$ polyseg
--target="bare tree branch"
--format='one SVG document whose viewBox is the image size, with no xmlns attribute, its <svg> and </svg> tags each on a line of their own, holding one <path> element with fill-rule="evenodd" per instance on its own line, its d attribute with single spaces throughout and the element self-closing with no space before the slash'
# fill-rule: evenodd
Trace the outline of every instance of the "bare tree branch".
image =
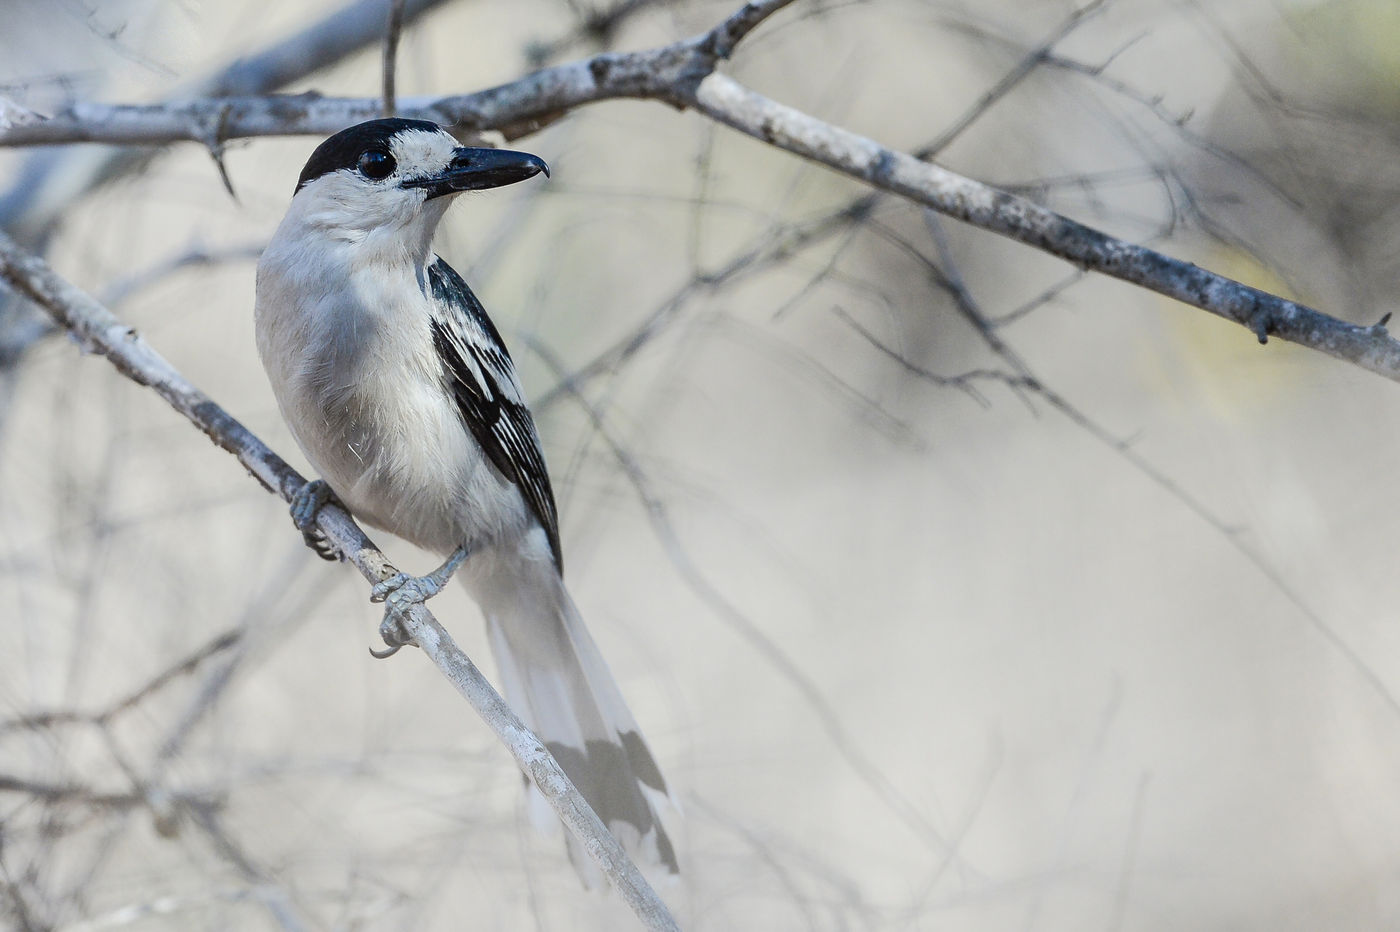
<svg viewBox="0 0 1400 932">
<path fill-rule="evenodd" d="M 384 32 L 384 0 L 353 0 L 301 30 L 180 90 L 179 99 L 219 97 L 268 93 L 304 77 L 380 40 Z M 50 153 L 37 154 L 19 171 L 15 185 L 0 194 L 0 224 L 13 236 L 20 230 L 43 231 L 71 201 L 73 196 L 141 162 L 128 151 L 114 151 L 79 160 L 56 158 Z M 446 0 L 406 0 L 403 20 L 409 23 Z M 51 178 L 64 177 L 65 196 L 42 196 Z M 202 144 L 215 146 L 237 134 L 217 133 L 197 138 Z M 217 118 L 205 126 L 212 131 L 221 129 Z"/>
<path fill-rule="evenodd" d="M 1122 241 L 1026 200 L 894 150 L 760 96 L 717 72 L 707 77 L 696 90 L 696 108 L 734 128 L 966 222 L 1029 245 L 1084 268 L 1127 281 L 1233 321 L 1253 331 L 1263 343 L 1271 334 L 1356 364 L 1400 382 L 1400 342 L 1388 335 L 1383 321 L 1368 327 L 1352 324 L 1140 246 Z"/>
<path fill-rule="evenodd" d="M 499 130 L 509 139 L 527 133 L 573 107 L 613 98 L 651 99 L 693 108 L 734 129 L 877 187 L 1094 271 L 1155 291 L 1244 326 L 1264 342 L 1272 334 L 1400 381 L 1400 343 L 1385 331 L 1386 318 L 1371 326 L 1356 325 L 1104 233 L 1034 203 L 898 151 L 757 94 L 714 69 L 746 34 L 791 0 L 747 4 L 715 29 L 696 37 L 649 51 L 605 54 L 540 71 L 514 82 L 471 94 L 407 102 L 402 113 L 470 131 Z M 0 133 L 0 146 L 85 141 L 144 143 L 208 139 L 216 120 L 221 137 L 329 133 L 377 114 L 379 100 L 306 96 L 252 97 L 192 100 L 181 104 L 142 107 L 84 104 L 44 122 L 16 126 Z"/>
<path fill-rule="evenodd" d="M 120 372 L 139 384 L 150 387 L 224 449 L 230 452 L 264 487 L 289 501 L 306 480 L 217 404 L 189 382 L 141 338 L 139 334 L 82 291 L 56 275 L 43 260 L 18 248 L 9 238 L 0 233 L 0 279 L 45 310 L 90 351 L 104 355 Z M 667 908 L 536 736 L 524 725 L 426 607 L 417 604 L 403 619 L 407 632 L 467 700 L 507 748 L 599 868 L 607 875 L 647 929 L 678 929 Z M 345 511 L 330 504 L 318 513 L 317 526 L 371 583 L 386 579 L 397 571 Z"/>
<path fill-rule="evenodd" d="M 749 3 L 710 32 L 645 52 L 608 53 L 541 70 L 513 82 L 474 93 L 433 98 L 413 98 L 402 101 L 400 116 L 427 119 L 465 131 L 501 130 L 508 139 L 534 131 L 534 123 L 588 103 L 624 97 L 661 100 L 682 108 L 692 105 L 694 89 L 734 47 L 737 42 L 791 0 Z M 250 96 L 236 93 L 148 105 L 116 105 L 81 103 L 46 120 L 12 126 L 0 132 L 0 147 L 83 142 L 152 145 L 181 141 L 206 143 L 216 135 L 219 140 L 276 135 L 326 135 L 378 115 L 383 101 L 373 98 L 331 98 L 317 94 Z"/>
</svg>

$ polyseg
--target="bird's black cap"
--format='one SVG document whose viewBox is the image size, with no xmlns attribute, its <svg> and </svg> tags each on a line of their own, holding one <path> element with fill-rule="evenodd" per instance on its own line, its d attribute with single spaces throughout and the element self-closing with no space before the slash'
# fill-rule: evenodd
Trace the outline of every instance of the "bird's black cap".
<svg viewBox="0 0 1400 932">
<path fill-rule="evenodd" d="M 437 133 L 442 128 L 433 122 L 398 118 L 384 118 L 357 124 L 330 136 L 317 147 L 308 160 L 298 180 L 296 191 L 323 175 L 344 169 L 354 169 L 359 158 L 364 152 L 377 149 L 388 152 L 390 140 L 404 130 L 419 130 Z"/>
</svg>

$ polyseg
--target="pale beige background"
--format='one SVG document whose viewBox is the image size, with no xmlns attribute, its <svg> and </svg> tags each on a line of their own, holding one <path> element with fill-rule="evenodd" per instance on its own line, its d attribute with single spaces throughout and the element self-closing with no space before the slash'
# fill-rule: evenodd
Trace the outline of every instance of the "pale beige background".
<svg viewBox="0 0 1400 932">
<path fill-rule="evenodd" d="M 559 496 L 570 584 L 686 809 L 678 829 L 686 875 L 662 891 L 687 929 L 1383 928 L 1400 923 L 1400 639 L 1395 534 L 1400 391 L 1377 376 L 1276 344 L 1117 283 L 1088 279 L 1000 332 L 1038 375 L 1172 485 L 1172 491 L 1041 400 L 983 385 L 985 401 L 913 381 L 854 332 L 838 308 L 921 365 L 945 374 L 998 365 L 907 248 L 938 255 L 918 211 L 886 201 L 867 224 L 720 286 L 686 285 L 764 243 L 774 226 L 817 217 L 865 193 L 852 183 L 661 105 L 621 102 L 593 106 L 518 144 L 550 160 L 553 180 L 475 197 L 453 209 L 439 242 L 511 339 L 529 395 L 543 398 L 557 380 L 526 339 L 579 366 L 682 293 L 670 325 L 616 375 L 585 387 L 666 512 L 659 526 L 579 406 L 562 396 L 538 413 Z M 281 903 L 312 929 L 628 928 L 620 903 L 581 892 L 557 841 L 532 834 L 510 758 L 420 655 L 370 660 L 378 613 L 354 573 L 313 559 L 277 502 L 163 404 L 63 339 L 47 339 L 6 372 L 0 416 L 0 717 L 107 706 L 221 632 L 239 627 L 245 638 L 100 729 L 82 725 L 0 731 L 0 775 L 125 795 L 138 785 L 216 798 L 223 831 L 266 884 L 257 884 L 187 816 L 160 828 L 150 809 L 0 794 L 0 879 L 59 929 L 277 929 L 269 903 Z M 1388 3 L 1118 0 L 1058 47 L 1108 80 L 1045 66 L 965 133 L 942 159 L 951 168 L 1026 191 L 1075 217 L 1368 322 L 1395 308 L 1395 16 Z M 756 35 L 727 71 L 764 93 L 907 150 L 935 137 L 1061 22 L 1071 6 L 1046 0 L 922 3 L 795 4 Z M 113 100 L 149 100 L 313 18 L 322 3 L 29 3 L 4 6 L 0 79 L 38 108 L 55 91 L 34 76 L 77 71 L 78 93 Z M 56 268 L 98 296 L 185 249 L 256 246 L 275 228 L 312 138 L 231 143 L 228 198 L 205 151 L 181 146 L 67 212 L 49 255 Z M 197 384 L 299 465 L 256 361 L 251 330 L 253 263 L 243 260 L 169 274 L 115 307 Z M 524 44 L 568 32 L 564 3 L 461 0 L 428 17 L 405 37 L 400 87 L 405 95 L 474 90 L 524 73 Z M 959 271 L 988 315 L 1005 314 L 1072 271 L 991 236 L 946 226 Z M 730 7 L 696 2 L 640 13 L 615 39 L 637 49 L 701 31 Z M 370 95 L 378 88 L 378 52 L 366 52 L 292 89 Z M 467 650 L 491 669 L 475 609 L 454 589 L 433 605 Z M 226 668 L 233 676 L 166 766 L 156 755 Z M 425 571 L 431 559 L 380 535 L 403 565 Z"/>
</svg>

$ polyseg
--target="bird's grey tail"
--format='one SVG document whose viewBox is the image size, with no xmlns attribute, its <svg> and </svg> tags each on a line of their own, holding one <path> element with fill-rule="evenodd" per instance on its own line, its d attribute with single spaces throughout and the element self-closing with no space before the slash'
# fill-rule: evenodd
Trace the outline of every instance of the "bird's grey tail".
<svg viewBox="0 0 1400 932">
<path fill-rule="evenodd" d="M 500 580 L 500 588 L 480 579 L 470 587 L 486 614 L 488 633 L 508 704 L 537 734 L 612 833 L 640 865 L 659 865 L 672 874 L 680 872 L 675 850 L 657 814 L 657 806 L 671 800 L 661 773 L 605 662 L 552 564 L 540 563 L 529 570 L 537 578 L 522 586 L 519 579 Z M 587 887 L 599 886 L 603 878 L 576 840 L 566 832 L 570 858 Z M 544 804 L 531 786 L 532 804 Z"/>
</svg>

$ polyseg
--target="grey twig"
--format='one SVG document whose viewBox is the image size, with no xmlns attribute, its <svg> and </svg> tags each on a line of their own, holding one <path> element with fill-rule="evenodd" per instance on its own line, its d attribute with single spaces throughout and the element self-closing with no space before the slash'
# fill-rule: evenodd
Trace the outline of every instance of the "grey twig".
<svg viewBox="0 0 1400 932">
<path fill-rule="evenodd" d="M 302 932 L 308 927 L 300 916 L 287 890 L 272 880 L 267 871 L 257 864 L 224 827 L 214 806 L 191 805 L 190 809 L 195 822 L 206 835 L 215 849 L 223 859 L 231 864 L 250 885 L 253 896 L 286 932 Z"/>
<path fill-rule="evenodd" d="M 383 45 L 382 83 L 383 107 L 383 115 L 388 118 L 396 115 L 396 95 L 395 90 L 397 51 L 402 30 L 406 0 L 389 0 L 389 10 Z"/>
<path fill-rule="evenodd" d="M 59 277 L 43 260 L 17 247 L 9 238 L 0 233 L 0 279 L 43 309 L 90 351 L 105 356 L 120 372 L 139 384 L 150 387 L 224 449 L 231 453 L 264 487 L 287 500 L 306 483 L 302 476 L 155 352 L 136 332 L 82 291 Z M 537 737 L 525 726 L 426 608 L 417 604 L 403 620 L 410 636 L 467 700 L 509 750 L 599 868 L 607 875 L 647 929 L 662 930 L 678 929 L 669 911 Z M 379 582 L 397 572 L 347 513 L 331 504 L 319 512 L 317 526 L 370 582 Z"/>
<path fill-rule="evenodd" d="M 16 730 L 48 728 L 75 723 L 87 723 L 103 725 L 135 706 L 176 679 L 193 671 L 206 660 L 236 645 L 243 635 L 237 630 L 230 630 L 219 635 L 196 650 L 158 673 L 145 683 L 100 711 L 84 713 L 72 710 L 61 710 L 28 714 L 0 723 L 0 735 Z"/>
<path fill-rule="evenodd" d="M 613 37 L 628 19 L 649 8 L 678 2 L 676 0 L 621 0 L 608 8 L 592 9 L 578 9 L 579 19 L 568 32 L 554 39 L 531 42 L 526 49 L 526 57 L 532 67 L 542 67 L 574 46 L 585 43 L 592 43 L 595 48 L 604 49 L 610 47 Z"/>
<path fill-rule="evenodd" d="M 982 95 L 927 148 L 930 155 L 941 153 L 945 149 L 975 122 L 988 112 L 998 101 L 1006 97 L 1041 65 L 1056 46 L 1083 23 L 1101 10 L 1107 0 L 1093 0 L 1089 4 L 1074 10 L 1062 23 L 1059 28 L 1028 53 L 1022 56 L 1013 68 Z"/>
<path fill-rule="evenodd" d="M 240 261 L 255 261 L 264 249 L 265 242 L 261 241 L 211 249 L 197 244 L 193 245 L 146 268 L 132 273 L 109 284 L 99 295 L 101 303 L 109 307 L 120 305 L 137 293 L 186 268 L 214 266 L 219 264 Z"/>
<path fill-rule="evenodd" d="M 130 808 L 145 803 L 144 797 L 136 793 L 119 793 L 101 792 L 80 784 L 46 782 L 8 774 L 0 774 L 0 793 L 17 793 L 48 802 L 74 802 L 101 808 Z"/>
<path fill-rule="evenodd" d="M 793 0 L 763 0 L 748 3 L 703 37 L 702 48 L 720 59 L 726 59 L 731 56 L 737 44 L 767 18 L 777 11 L 790 4 Z"/>
</svg>

